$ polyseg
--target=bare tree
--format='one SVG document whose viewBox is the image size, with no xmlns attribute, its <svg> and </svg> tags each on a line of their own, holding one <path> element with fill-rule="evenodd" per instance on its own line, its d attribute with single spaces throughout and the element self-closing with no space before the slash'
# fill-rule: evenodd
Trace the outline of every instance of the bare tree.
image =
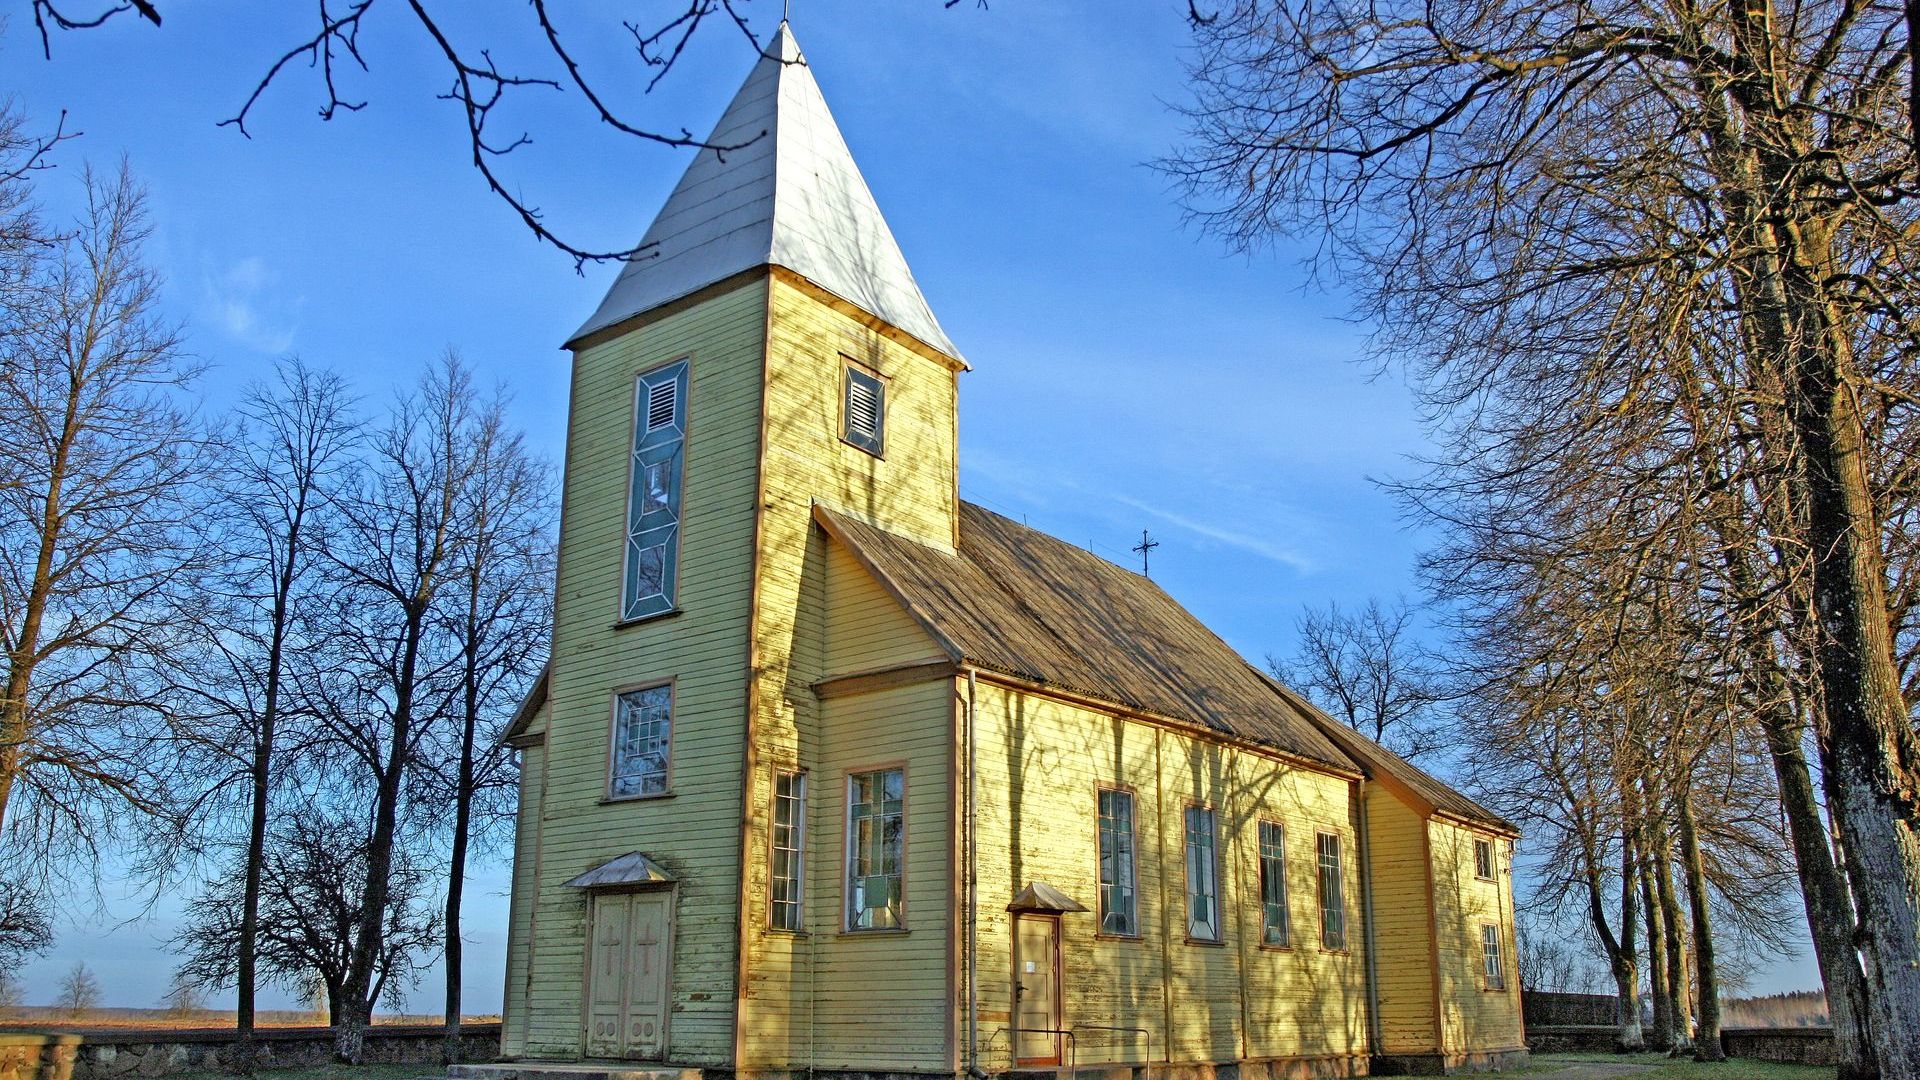
<svg viewBox="0 0 1920 1080">
<path fill-rule="evenodd" d="M 241 889 L 235 975 L 237 1040 L 232 1065 L 250 1072 L 254 1055 L 257 926 L 271 797 L 288 747 L 277 745 L 289 720 L 300 717 L 288 668 L 300 652 L 296 618 L 315 581 L 316 547 L 327 528 L 327 494 L 349 463 L 356 436 L 349 392 L 339 377 L 290 358 L 278 365 L 272 382 L 253 384 L 243 396 L 218 479 L 224 496 L 214 532 L 219 566 L 204 578 L 200 661 L 178 690 L 197 705 L 199 748 L 217 774 L 215 795 L 245 819 L 245 872 Z M 226 817 L 209 815 L 209 827 L 224 829 L 231 824 Z"/>
<path fill-rule="evenodd" d="M 454 508 L 462 536 L 448 590 L 452 599 L 444 628 L 458 654 L 452 721 L 434 754 L 453 809 L 444 916 L 446 1062 L 452 1063 L 460 1057 L 462 953 L 461 910 L 470 851 L 488 849 L 511 823 L 515 776 L 513 754 L 498 738 L 546 654 L 550 637 L 554 524 L 549 473 L 528 452 L 519 434 L 508 427 L 502 397 L 495 395 L 463 431 L 466 478 Z"/>
<path fill-rule="evenodd" d="M 1915 341 L 1910 119 L 1898 86 L 1906 65 L 1901 4 L 1797 0 L 1726 6 L 1617 7 L 1576 0 L 1474 0 L 1376 5 L 1238 0 L 1201 22 L 1193 143 L 1179 168 L 1205 221 L 1242 244 L 1291 228 L 1319 231 L 1339 268 L 1355 270 L 1389 351 L 1413 357 L 1424 395 L 1455 431 L 1505 422 L 1525 395 L 1568 415 L 1616 407 L 1668 376 L 1674 327 L 1708 327 L 1729 350 L 1710 400 L 1755 418 L 1704 429 L 1711 440 L 1753 452 L 1764 472 L 1790 487 L 1795 510 L 1775 517 L 1806 584 L 1828 803 L 1843 836 L 1874 1031 L 1888 1080 L 1920 1075 L 1920 897 L 1920 748 L 1898 674 L 1882 488 L 1887 426 L 1911 407 Z"/>
<path fill-rule="evenodd" d="M 191 1019 L 206 1011 L 207 1006 L 204 992 L 197 981 L 181 973 L 176 973 L 161 1000 L 161 1005 L 171 1017 L 177 1020 Z"/>
<path fill-rule="evenodd" d="M 28 957 L 44 954 L 51 946 L 53 939 L 53 928 L 46 900 L 22 882 L 0 878 L 0 972 L 11 972 Z"/>
<path fill-rule="evenodd" d="M 488 38 L 474 42 L 455 5 L 434 0 L 413 0 L 399 7 L 396 31 L 410 34 L 449 82 L 442 98 L 455 103 L 473 164 L 487 187 L 533 235 L 572 256 L 577 267 L 588 261 L 646 257 L 643 250 L 575 245 L 555 232 L 544 215 L 501 170 L 504 159 L 534 141 L 526 131 L 502 130 L 519 100 L 558 93 L 578 102 L 588 116 L 620 135 L 653 146 L 733 151 L 753 142 L 762 132 L 732 144 L 708 144 L 679 124 L 641 118 L 620 101 L 636 82 L 648 93 L 669 74 L 701 29 L 711 23 L 759 53 L 764 45 L 748 20 L 744 0 L 683 0 L 656 15 L 608 27 L 580 26 L 576 12 L 552 10 L 546 0 L 534 0 L 523 19 L 487 23 Z M 321 3 L 304 29 L 291 34 L 285 50 L 260 73 L 222 125 L 250 138 L 254 110 L 276 85 L 309 70 L 318 85 L 320 118 L 331 121 L 361 110 L 368 103 L 348 89 L 348 81 L 369 67 L 360 36 L 378 0 L 339 0 Z M 158 4 L 148 0 L 104 0 L 74 12 L 64 0 L 32 0 L 32 10 L 45 54 L 51 57 L 53 32 L 96 28 L 119 14 L 137 12 L 156 29 L 163 25 Z M 638 69 L 619 76 L 597 75 L 579 58 L 582 42 L 598 43 L 607 32 L 628 37 Z M 503 70 L 497 57 L 524 57 L 522 67 Z"/>
<path fill-rule="evenodd" d="M 361 921 L 368 908 L 365 891 L 369 847 L 363 808 L 313 802 L 304 814 L 292 815 L 272 833 L 262 866 L 262 903 L 256 926 L 261 975 L 292 993 L 305 996 L 317 987 L 330 1024 L 342 1022 Z M 384 929 L 368 990 L 373 1000 L 396 1003 L 417 978 L 420 959 L 436 946 L 440 929 L 433 903 L 434 878 L 424 854 L 406 846 L 393 853 L 386 894 L 377 913 Z M 184 957 L 178 977 L 197 985 L 228 985 L 237 977 L 237 951 L 242 921 L 232 902 L 247 876 L 244 855 L 221 874 L 210 879 L 190 905 L 171 946 Z"/>
<path fill-rule="evenodd" d="M 1348 613 L 1332 602 L 1324 609 L 1305 609 L 1296 623 L 1298 645 L 1287 659 L 1268 658 L 1271 672 L 1353 728 L 1412 762 L 1447 745 L 1435 715 L 1435 706 L 1444 699 L 1437 662 L 1415 637 L 1415 612 L 1402 599 L 1386 605 L 1371 597 L 1360 611 Z"/>
<path fill-rule="evenodd" d="M 100 1000 L 100 987 L 97 979 L 84 962 L 77 962 L 60 981 L 54 1004 L 71 1019 L 81 1019 L 98 1007 Z"/>
<path fill-rule="evenodd" d="M 180 355 L 178 336 L 157 314 L 157 280 L 140 260 L 148 229 L 142 193 L 124 168 L 113 176 L 86 175 L 87 211 L 77 230 L 36 261 L 16 303 L 0 306 L 0 477 L 0 642 L 7 669 L 0 707 L 0 838 L 13 847 L 13 866 L 25 865 L 25 850 L 94 852 L 126 822 L 161 821 L 176 790 L 165 778 L 174 756 L 156 749 L 169 738 L 165 696 L 155 694 L 156 678 L 185 644 L 177 611 L 202 561 L 199 528 L 208 454 L 196 420 L 179 402 L 196 374 Z"/>
<path fill-rule="evenodd" d="M 397 402 L 385 427 L 371 438 L 367 469 L 332 498 L 341 525 L 325 551 L 335 581 L 327 649 L 334 667 L 314 674 L 308 696 L 340 754 L 341 784 L 367 792 L 368 838 L 361 908 L 339 1009 L 334 1016 L 337 1058 L 357 1064 L 376 997 L 376 973 L 385 955 L 391 877 L 409 819 L 419 817 L 407 797 L 409 779 L 432 776 L 424 751 L 447 712 L 460 657 L 442 630 L 450 595 L 457 594 L 461 554 L 468 525 L 460 516 L 472 477 L 471 434 L 478 409 L 468 370 L 450 353 Z"/>
</svg>

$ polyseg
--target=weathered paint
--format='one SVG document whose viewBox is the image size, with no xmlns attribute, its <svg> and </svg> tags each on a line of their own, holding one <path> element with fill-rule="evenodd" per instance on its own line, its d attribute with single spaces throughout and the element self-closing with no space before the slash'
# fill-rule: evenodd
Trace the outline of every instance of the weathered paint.
<svg viewBox="0 0 1920 1080">
<path fill-rule="evenodd" d="M 803 1066 L 945 1068 L 949 1057 L 944 1017 L 947 884 L 916 905 L 915 898 L 945 879 L 950 812 L 932 801 L 945 798 L 951 764 L 951 688 L 944 682 L 821 702 L 810 687 L 817 680 L 939 655 L 932 641 L 842 550 L 833 553 L 811 516 L 815 500 L 951 551 L 958 502 L 952 429 L 957 387 L 953 367 L 886 334 L 882 325 L 834 303 L 787 274 L 771 276 L 753 650 L 753 780 L 745 816 L 746 909 L 740 925 L 749 975 L 739 1003 L 740 1059 L 745 1067 Z M 839 932 L 841 834 L 844 808 L 845 768 L 909 759 L 909 933 L 896 941 Z M 766 906 L 770 791 L 774 772 L 797 768 L 809 772 L 808 937 L 769 930 Z M 841 439 L 843 371 L 849 359 L 886 379 L 885 455 L 876 456 Z M 890 986 L 878 1015 L 860 987 L 862 962 L 889 964 L 932 948 L 933 999 L 916 1007 L 901 986 Z M 924 729 L 866 710 L 904 694 L 931 720 Z M 847 988 L 822 981 L 837 976 L 853 980 Z"/>
<path fill-rule="evenodd" d="M 1403 1055 L 1434 1054 L 1439 1048 L 1434 1009 L 1433 941 L 1426 871 L 1425 820 L 1386 789 L 1376 787 L 1368 797 L 1369 841 L 1372 864 L 1381 1053 Z"/>
<path fill-rule="evenodd" d="M 599 863 L 641 847 L 679 878 L 670 1039 L 674 1059 L 716 1066 L 732 1060 L 741 757 L 745 743 L 743 659 L 746 655 L 766 289 L 757 275 L 665 312 L 620 336 L 581 350 L 574 358 L 563 505 L 536 900 L 533 904 L 523 1054 L 536 1057 L 580 1056 L 587 897 L 560 884 Z M 677 613 L 617 627 L 636 374 L 683 357 L 691 358 Z M 619 688 L 670 677 L 675 693 L 670 793 L 667 797 L 609 802 L 606 784 L 613 695 Z"/>
<path fill-rule="evenodd" d="M 980 859 L 979 962 L 984 1067 L 1011 1067 L 1011 915 L 1003 909 L 1016 891 L 1034 879 L 1058 886 L 1090 910 L 1062 915 L 1065 1026 L 1080 1029 L 1079 1060 L 1093 1062 L 1198 1062 L 1366 1053 L 1366 1025 L 1350 783 L 1341 778 L 1019 689 L 981 682 L 977 707 Z M 1130 939 L 1098 934 L 1097 790 L 1102 786 L 1124 787 L 1135 795 L 1140 935 Z M 1224 942 L 1215 945 L 1186 940 L 1183 811 L 1192 802 L 1212 806 L 1217 814 Z M 1289 900 L 1293 937 L 1290 949 L 1259 945 L 1257 822 L 1264 818 L 1287 826 Z M 1350 949 L 1336 953 L 1320 948 L 1314 835 L 1321 828 L 1342 836 Z"/>
<path fill-rule="evenodd" d="M 508 968 L 506 1053 L 564 1060 L 581 1056 L 587 897 L 559 883 L 603 861 L 640 849 L 675 873 L 676 946 L 668 1037 L 674 1062 L 752 1070 L 957 1071 L 964 1063 L 964 692 L 938 642 L 811 517 L 816 501 L 946 551 L 956 542 L 956 368 L 949 360 L 779 270 L 747 274 L 580 349 L 575 358 L 553 664 L 547 704 L 526 733 Z M 1063 1023 L 1077 1031 L 1080 1062 L 1349 1060 L 1369 1054 L 1355 783 L 1352 778 L 987 674 L 978 684 L 979 1012 L 985 1068 L 1012 1067 L 1012 922 L 1007 900 L 1036 879 L 1061 888 L 1091 910 L 1061 915 Z M 1516 977 L 1504 993 L 1479 987 L 1479 920 L 1497 921 L 1512 965 L 1511 902 L 1505 864 L 1493 883 L 1473 879 L 1471 833 L 1378 785 L 1368 803 L 1383 1054 L 1458 1056 L 1520 1045 Z M 635 374 L 684 356 L 692 358 L 678 613 L 616 626 Z M 882 765 L 906 770 L 906 931 L 852 934 L 843 930 L 847 775 Z M 612 802 L 605 799 L 612 702 L 617 689 L 670 678 L 675 692 L 670 797 Z M 1097 787 L 1124 786 L 1135 795 L 1140 934 L 1124 939 L 1097 934 Z M 772 778 L 783 769 L 808 775 L 804 934 L 768 928 L 768 835 Z M 1222 942 L 1186 940 L 1183 811 L 1192 802 L 1217 811 Z M 887 453 L 877 457 L 840 439 L 842 370 L 850 359 L 887 379 Z M 1260 944 L 1258 821 L 1285 825 L 1292 939 L 1285 949 Z M 1314 837 L 1323 829 L 1341 837 L 1348 948 L 1322 949 Z M 828 698 L 813 689 L 824 680 L 889 671 L 901 679 L 844 683 Z"/>
<path fill-rule="evenodd" d="M 1519 986 L 1511 906 L 1510 869 L 1505 840 L 1436 817 L 1427 823 L 1433 870 L 1434 925 L 1439 944 L 1436 967 L 1446 1053 L 1451 1055 L 1524 1046 L 1521 1027 Z M 1499 929 L 1505 973 L 1502 987 L 1489 987 L 1483 975 L 1481 927 L 1489 923 Z M 1492 843 L 1495 866 L 1492 881 L 1476 877 L 1474 840 Z"/>
</svg>

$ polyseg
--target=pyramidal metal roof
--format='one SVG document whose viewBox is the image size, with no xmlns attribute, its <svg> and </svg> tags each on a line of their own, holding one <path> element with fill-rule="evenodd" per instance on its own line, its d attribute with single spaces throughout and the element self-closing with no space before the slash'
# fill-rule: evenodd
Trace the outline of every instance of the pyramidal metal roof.
<svg viewBox="0 0 1920 1080">
<path fill-rule="evenodd" d="M 783 266 L 955 359 L 961 358 L 931 311 L 844 140 L 788 25 L 783 22 L 707 140 L 711 146 L 739 146 L 732 151 L 700 150 L 643 238 L 641 253 L 627 263 L 593 316 L 573 336 L 577 339 L 743 271 L 766 264 Z"/>
</svg>

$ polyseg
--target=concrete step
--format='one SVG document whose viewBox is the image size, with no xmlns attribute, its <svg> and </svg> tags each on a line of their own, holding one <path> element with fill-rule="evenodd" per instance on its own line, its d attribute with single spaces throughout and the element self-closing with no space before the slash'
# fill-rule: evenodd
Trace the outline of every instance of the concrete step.
<svg viewBox="0 0 1920 1080">
<path fill-rule="evenodd" d="M 447 1080 L 702 1080 L 702 1070 L 696 1067 L 682 1067 L 669 1064 L 651 1065 L 627 1061 L 546 1062 L 522 1061 L 495 1063 L 450 1065 L 447 1070 Z"/>
</svg>

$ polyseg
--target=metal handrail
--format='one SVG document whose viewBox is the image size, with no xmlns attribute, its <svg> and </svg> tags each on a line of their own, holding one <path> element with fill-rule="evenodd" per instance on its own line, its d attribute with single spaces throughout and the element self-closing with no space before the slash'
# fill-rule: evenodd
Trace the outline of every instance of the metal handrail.
<svg viewBox="0 0 1920 1080">
<path fill-rule="evenodd" d="M 1063 1035 L 1067 1038 L 1069 1050 L 1067 1069 L 1077 1071 L 1077 1039 L 1072 1029 L 1052 1028 L 1034 1028 L 1014 1027 L 1015 1038 L 1013 1050 L 1017 1066 L 1019 1058 L 1019 1045 L 1017 1039 L 1018 1034 L 1050 1034 L 1057 1037 Z M 1058 1058 L 1058 1046 L 1056 1042 L 1056 1062 Z"/>
</svg>

